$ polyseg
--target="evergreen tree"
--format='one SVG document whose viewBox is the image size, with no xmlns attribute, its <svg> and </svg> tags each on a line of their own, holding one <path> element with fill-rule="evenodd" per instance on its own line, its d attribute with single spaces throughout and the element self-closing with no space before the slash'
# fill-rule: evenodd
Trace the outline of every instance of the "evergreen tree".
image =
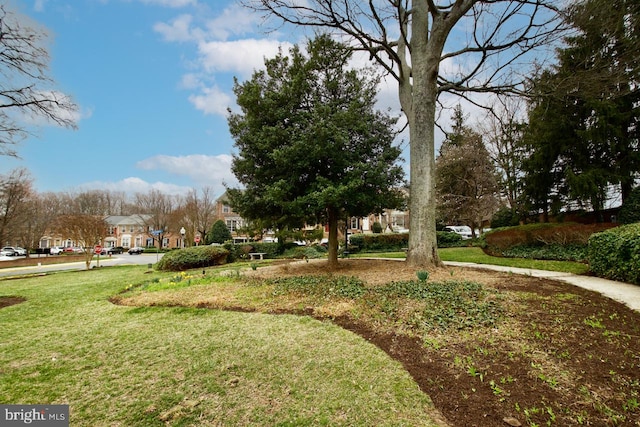
<svg viewBox="0 0 640 427">
<path fill-rule="evenodd" d="M 375 109 L 377 79 L 348 67 L 352 53 L 347 47 L 324 35 L 307 44 L 308 58 L 296 45 L 287 57 L 282 53 L 266 62 L 266 70 L 256 72 L 250 80 L 242 84 L 236 82 L 234 90 L 243 113 L 230 115 L 229 124 L 238 152 L 233 161 L 232 169 L 244 189 L 228 189 L 228 195 L 235 210 L 248 220 L 263 219 L 267 225 L 276 229 L 298 228 L 307 223 L 326 223 L 329 228 L 329 262 L 337 263 L 338 221 L 349 216 L 362 216 L 401 206 L 402 197 L 398 187 L 402 182 L 403 173 L 397 162 L 401 150 L 393 145 L 395 119 Z"/>
<path fill-rule="evenodd" d="M 533 153 L 527 164 L 527 195 L 537 203 L 533 205 L 547 211 L 553 201 L 572 202 L 598 211 L 603 209 L 609 185 L 618 185 L 624 200 L 629 195 L 640 169 L 640 93 L 637 89 L 640 79 L 640 64 L 637 47 L 640 43 L 640 3 L 634 0 L 586 0 L 576 4 L 570 9 L 569 20 L 578 33 L 566 39 L 567 47 L 558 51 L 559 65 L 552 70 L 545 71 L 537 77 L 529 121 L 528 139 Z"/>
<path fill-rule="evenodd" d="M 211 230 L 207 235 L 206 244 L 216 243 L 221 244 L 232 239 L 231 233 L 223 220 L 218 220 L 212 225 Z"/>
</svg>

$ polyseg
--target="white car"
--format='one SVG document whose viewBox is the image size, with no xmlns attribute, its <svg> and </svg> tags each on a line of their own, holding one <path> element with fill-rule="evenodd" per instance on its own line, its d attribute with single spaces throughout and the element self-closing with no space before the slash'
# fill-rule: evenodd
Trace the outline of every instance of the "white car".
<svg viewBox="0 0 640 427">
<path fill-rule="evenodd" d="M 59 246 L 53 246 L 55 247 L 51 247 L 49 253 L 52 255 L 58 255 L 64 252 L 64 248 Z"/>
<path fill-rule="evenodd" d="M 458 234 L 464 239 L 471 239 L 472 237 L 472 232 L 470 227 L 466 226 L 446 226 L 443 231 L 452 232 Z"/>
<path fill-rule="evenodd" d="M 25 256 L 26 254 L 26 249 L 20 247 L 6 246 L 7 247 L 3 247 L 0 251 L 0 254 L 6 256 Z"/>
</svg>

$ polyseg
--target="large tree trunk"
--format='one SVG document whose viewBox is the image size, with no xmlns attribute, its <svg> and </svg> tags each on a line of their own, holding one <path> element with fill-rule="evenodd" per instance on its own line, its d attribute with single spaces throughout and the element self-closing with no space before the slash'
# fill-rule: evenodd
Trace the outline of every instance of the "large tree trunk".
<svg viewBox="0 0 640 427">
<path fill-rule="evenodd" d="M 411 76 L 405 75 L 400 84 L 401 102 L 408 119 L 410 131 L 410 231 L 407 258 L 407 264 L 416 267 L 424 268 L 442 265 L 438 255 L 435 224 L 436 220 L 435 175 L 435 126 L 437 91 L 437 79 L 441 54 L 448 31 L 439 18 L 432 23 L 433 27 L 429 34 L 429 16 L 427 2 L 415 2 L 413 16 L 411 46 Z M 411 102 L 408 106 L 407 94 L 411 85 Z"/>
<path fill-rule="evenodd" d="M 328 263 L 330 268 L 337 267 L 338 263 L 338 220 L 338 216 L 337 212 L 333 209 L 328 209 L 328 225 L 329 229 L 328 248 Z"/>
</svg>

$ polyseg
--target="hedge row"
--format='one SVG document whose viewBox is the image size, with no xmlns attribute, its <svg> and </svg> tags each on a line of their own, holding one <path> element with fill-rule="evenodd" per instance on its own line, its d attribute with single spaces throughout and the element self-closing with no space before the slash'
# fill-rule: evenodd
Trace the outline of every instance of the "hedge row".
<svg viewBox="0 0 640 427">
<path fill-rule="evenodd" d="M 500 256 L 506 251 L 516 247 L 529 246 L 547 246 L 551 245 L 568 246 L 582 246 L 586 247 L 590 236 L 595 233 L 614 227 L 616 224 L 605 223 L 595 224 L 560 223 L 537 223 L 519 226 L 500 228 L 485 233 L 484 238 L 486 244 L 485 251 L 490 254 Z"/>
<path fill-rule="evenodd" d="M 598 276 L 614 280 L 637 284 L 640 284 L 640 223 L 625 225 L 609 230 L 595 234 L 589 239 L 588 246 L 588 258 L 591 271 Z"/>
<path fill-rule="evenodd" d="M 351 235 L 349 249 L 352 253 L 360 251 L 367 252 L 394 251 L 400 251 L 408 247 L 409 234 L 405 233 L 394 234 L 390 233 L 383 233 L 379 234 L 359 234 Z M 437 237 L 437 243 L 438 247 L 447 247 L 460 246 L 463 241 L 462 237 L 458 234 L 450 232 L 439 232 L 436 233 Z"/>
<path fill-rule="evenodd" d="M 408 247 L 408 241 L 409 237 L 408 233 L 401 233 L 397 234 L 393 233 L 383 233 L 381 234 L 355 234 L 350 236 L 350 245 L 349 250 L 353 252 L 360 251 L 370 252 L 383 251 L 395 251 Z"/>
<path fill-rule="evenodd" d="M 167 271 L 182 271 L 190 269 L 218 265 L 226 263 L 229 253 L 227 250 L 219 246 L 196 246 L 172 251 L 165 254 L 156 265 L 156 269 Z"/>
</svg>

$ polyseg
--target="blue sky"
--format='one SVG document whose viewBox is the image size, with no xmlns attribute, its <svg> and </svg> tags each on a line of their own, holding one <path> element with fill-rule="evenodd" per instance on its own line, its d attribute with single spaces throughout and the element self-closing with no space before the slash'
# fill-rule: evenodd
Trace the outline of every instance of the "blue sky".
<svg viewBox="0 0 640 427">
<path fill-rule="evenodd" d="M 286 50 L 292 43 L 305 43 L 302 34 L 267 33 L 261 26 L 261 17 L 229 0 L 202 2 L 194 0 L 10 0 L 11 7 L 49 31 L 51 61 L 49 73 L 58 89 L 71 96 L 80 108 L 79 129 L 74 131 L 47 126 L 31 129 L 37 133 L 16 147 L 20 159 L 0 158 L 0 172 L 5 173 L 17 167 L 26 167 L 33 176 L 36 191 L 76 191 L 96 188 L 131 192 L 145 192 L 152 188 L 175 194 L 185 193 L 188 189 L 209 186 L 221 195 L 224 183 L 236 183 L 229 169 L 233 144 L 226 122 L 226 108 L 235 106 L 232 88 L 234 75 L 243 81 L 282 45 Z"/>
<path fill-rule="evenodd" d="M 80 107 L 77 131 L 46 126 L 31 130 L 36 133 L 15 148 L 20 158 L 0 157 L 0 174 L 22 166 L 30 171 L 36 191 L 79 191 L 93 189 L 124 191 L 131 194 L 156 189 L 169 194 L 183 194 L 192 188 L 212 187 L 218 195 L 224 191 L 224 184 L 237 185 L 230 168 L 233 143 L 228 130 L 226 116 L 227 107 L 235 108 L 235 100 L 232 90 L 234 76 L 243 81 L 251 77 L 253 71 L 263 66 L 265 57 L 273 57 L 281 46 L 286 52 L 294 43 L 304 45 L 307 39 L 301 29 L 265 27 L 262 17 L 230 0 L 8 0 L 10 8 L 49 32 L 50 76 L 56 81 L 56 88 L 71 96 Z M 396 82 L 392 81 L 380 88 L 379 109 L 390 109 L 393 115 L 400 115 Z M 463 25 L 450 36 L 453 44 L 468 37 Z M 397 141 L 404 149 L 405 169 L 408 162 L 407 137 L 404 133 Z M 455 71 L 471 66 L 444 62 L 440 68 Z M 372 65 L 364 56 L 356 60 L 356 66 Z M 443 136 L 439 132 L 436 142 L 436 151 Z M 449 114 L 445 112 L 443 118 L 446 123 Z"/>
</svg>

